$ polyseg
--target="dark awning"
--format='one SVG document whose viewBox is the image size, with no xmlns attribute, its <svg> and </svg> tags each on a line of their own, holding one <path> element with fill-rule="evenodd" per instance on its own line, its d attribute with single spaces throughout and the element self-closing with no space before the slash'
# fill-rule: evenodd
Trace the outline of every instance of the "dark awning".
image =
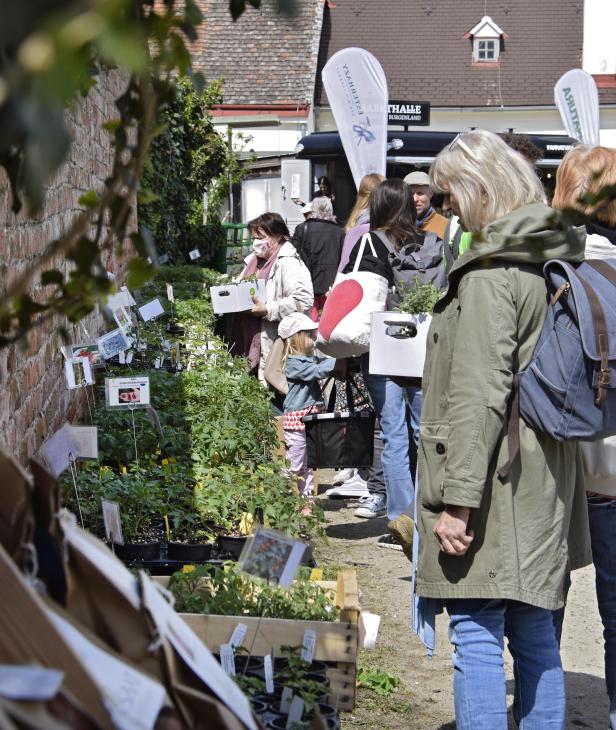
<svg viewBox="0 0 616 730">
<path fill-rule="evenodd" d="M 429 164 L 442 149 L 454 139 L 457 133 L 453 132 L 423 131 L 388 131 L 388 142 L 396 139 L 402 141 L 402 148 L 389 150 L 387 157 L 389 162 L 416 164 Z M 335 132 L 316 132 L 303 137 L 295 148 L 298 159 L 343 157 L 344 153 L 339 134 Z M 565 135 L 547 135 L 529 134 L 530 140 L 544 152 L 544 156 L 537 164 L 542 167 L 556 167 L 564 155 L 577 141 Z"/>
</svg>

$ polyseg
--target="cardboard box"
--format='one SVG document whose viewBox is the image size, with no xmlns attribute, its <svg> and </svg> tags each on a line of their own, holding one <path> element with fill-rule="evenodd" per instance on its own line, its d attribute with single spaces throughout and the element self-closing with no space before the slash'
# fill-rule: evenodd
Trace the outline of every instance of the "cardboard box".
<svg viewBox="0 0 616 730">
<path fill-rule="evenodd" d="M 427 336 L 432 317 L 427 314 L 412 315 L 395 312 L 372 313 L 371 320 L 369 367 L 370 374 L 392 376 L 422 378 L 426 352 Z"/>
<path fill-rule="evenodd" d="M 262 302 L 266 302 L 266 289 L 264 280 L 241 282 L 234 284 L 229 284 L 222 286 L 216 286 L 210 287 L 210 291 L 213 309 L 216 314 L 245 311 L 250 310 L 253 306 L 252 295 L 257 296 Z"/>
</svg>

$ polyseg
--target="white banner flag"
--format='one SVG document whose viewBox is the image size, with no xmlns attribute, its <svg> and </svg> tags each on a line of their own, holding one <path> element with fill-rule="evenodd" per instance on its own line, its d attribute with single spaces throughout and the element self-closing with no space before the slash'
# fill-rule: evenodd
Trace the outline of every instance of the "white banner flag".
<svg viewBox="0 0 616 730">
<path fill-rule="evenodd" d="M 599 144 L 599 131 L 600 127 L 598 94 L 596 85 L 591 75 L 580 69 L 573 69 L 562 75 L 554 87 L 555 102 L 568 135 L 586 144 L 594 146 Z"/>
<path fill-rule="evenodd" d="M 323 68 L 322 77 L 324 86 L 336 123 L 356 187 L 358 187 L 363 176 L 370 173 L 386 174 L 386 165 L 388 93 L 385 75 L 380 63 L 371 53 L 359 48 L 347 48 L 336 53 Z"/>
</svg>

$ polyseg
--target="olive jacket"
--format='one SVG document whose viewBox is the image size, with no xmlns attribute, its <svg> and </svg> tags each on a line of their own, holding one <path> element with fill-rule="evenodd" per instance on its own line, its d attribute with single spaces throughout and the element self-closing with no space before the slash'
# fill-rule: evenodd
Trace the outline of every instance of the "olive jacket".
<svg viewBox="0 0 616 730">
<path fill-rule="evenodd" d="M 552 209 L 535 202 L 489 224 L 475 239 L 470 249 L 455 262 L 449 274 L 449 286 L 435 307 L 429 334 L 423 381 L 423 401 L 420 431 L 418 514 L 419 547 L 416 594 L 431 598 L 459 598 L 510 599 L 553 610 L 563 604 L 563 582 L 567 568 L 581 567 L 591 562 L 587 517 L 579 448 L 575 442 L 558 442 L 527 427 L 521 419 L 519 424 L 520 452 L 508 478 L 502 483 L 495 472 L 508 461 L 507 416 L 514 374 L 528 366 L 543 324 L 548 305 L 541 265 L 552 257 L 580 262 L 584 257 L 584 230 L 557 230 Z M 441 552 L 433 530 L 445 504 L 472 508 L 468 527 L 476 533 L 465 556 L 448 556 Z"/>
</svg>

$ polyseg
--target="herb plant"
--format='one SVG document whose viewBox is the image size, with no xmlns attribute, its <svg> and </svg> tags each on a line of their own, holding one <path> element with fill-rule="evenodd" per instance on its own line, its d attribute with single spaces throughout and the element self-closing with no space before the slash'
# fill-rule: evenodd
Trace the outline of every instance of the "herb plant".
<svg viewBox="0 0 616 730">
<path fill-rule="evenodd" d="M 414 314 L 431 313 L 441 294 L 440 290 L 430 283 L 422 283 L 417 277 L 411 285 L 402 289 L 400 293 L 401 299 L 396 309 L 397 311 L 408 314 Z"/>
</svg>

